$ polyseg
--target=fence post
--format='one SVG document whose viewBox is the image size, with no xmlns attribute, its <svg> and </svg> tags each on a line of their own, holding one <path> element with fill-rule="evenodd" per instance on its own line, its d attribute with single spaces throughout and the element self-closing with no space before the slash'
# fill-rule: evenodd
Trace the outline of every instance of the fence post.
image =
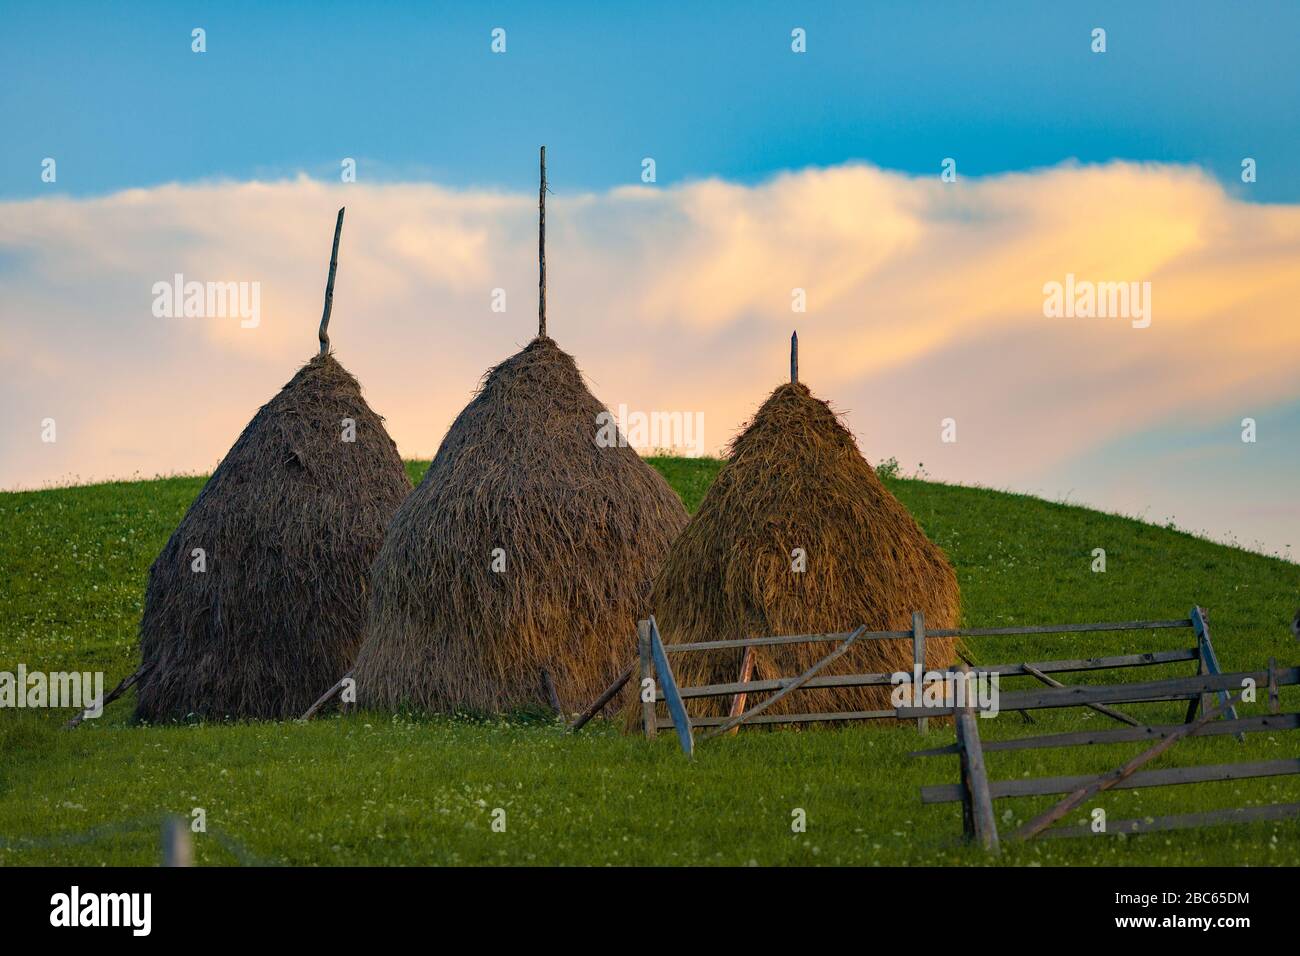
<svg viewBox="0 0 1300 956">
<path fill-rule="evenodd" d="M 1184 723 L 1190 723 L 1195 719 L 1198 712 L 1205 704 L 1206 695 L 1202 694 L 1192 697 L 1189 701 L 1185 716 Z M 1198 638 L 1197 657 L 1197 667 L 1196 676 L 1202 676 L 1206 673 L 1204 653 Z"/>
<path fill-rule="evenodd" d="M 644 695 L 645 680 L 650 678 L 652 688 L 654 675 L 649 620 L 638 621 L 637 630 L 640 667 L 640 678 L 637 691 L 638 696 Z M 652 739 L 657 736 L 656 719 L 656 704 L 653 694 L 650 701 L 642 700 L 642 714 L 644 734 L 646 738 Z"/>
<path fill-rule="evenodd" d="M 1201 606 L 1193 606 L 1191 616 L 1198 640 L 1198 644 L 1206 672 L 1217 676 L 1221 671 L 1211 639 L 1207 613 Z M 1237 712 L 1227 691 L 1219 691 L 1218 695 L 1224 719 L 1237 720 Z M 1209 695 L 1203 695 L 1201 705 L 1203 714 L 1209 708 Z M 1239 742 L 1245 742 L 1245 733 L 1236 735 Z"/>
<path fill-rule="evenodd" d="M 163 867 L 191 867 L 193 858 L 190 830 L 185 819 L 175 815 L 168 815 L 164 821 L 162 835 Z"/>
<path fill-rule="evenodd" d="M 913 611 L 912 619 L 914 670 L 913 674 L 912 701 L 913 706 L 922 706 L 917 697 L 920 688 L 920 680 L 918 675 L 924 675 L 925 667 L 925 630 L 923 612 L 919 611 Z M 917 727 L 919 732 L 926 733 L 928 728 L 928 718 L 921 717 L 917 719 Z"/>
<path fill-rule="evenodd" d="M 959 760 L 959 786 L 962 809 L 963 835 L 967 841 L 974 841 L 975 834 L 971 780 L 965 738 L 965 727 L 960 718 L 961 708 L 954 705 L 953 716 Z"/>
<path fill-rule="evenodd" d="M 655 618 L 651 615 L 649 623 L 651 650 L 659 685 L 662 686 L 666 706 L 681 746 L 688 757 L 693 756 L 694 740 L 689 716 L 676 684 L 672 670 L 658 630 Z"/>
<path fill-rule="evenodd" d="M 969 665 L 963 665 L 962 676 L 966 698 L 963 706 L 955 708 L 964 778 L 969 796 L 973 835 L 986 851 L 996 855 L 1001 851 L 992 805 L 992 801 L 974 709 L 971 699 L 971 673 Z"/>
<path fill-rule="evenodd" d="M 749 682 L 752 676 L 754 661 L 754 646 L 747 646 L 743 652 L 738 682 L 742 684 Z M 733 695 L 728 714 L 728 718 L 733 718 L 743 713 L 748 694 L 743 691 Z M 729 731 L 730 736 L 738 734 L 739 725 Z"/>
<path fill-rule="evenodd" d="M 541 670 L 541 678 L 544 691 L 547 695 L 548 701 L 557 718 L 562 721 L 564 720 L 564 710 L 559 698 L 558 693 L 553 680 L 547 668 L 543 667 Z"/>
</svg>

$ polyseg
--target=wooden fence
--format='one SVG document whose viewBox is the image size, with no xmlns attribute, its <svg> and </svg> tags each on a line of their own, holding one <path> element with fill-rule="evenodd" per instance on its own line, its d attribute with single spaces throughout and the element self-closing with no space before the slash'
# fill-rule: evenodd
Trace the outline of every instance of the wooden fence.
<svg viewBox="0 0 1300 956">
<path fill-rule="evenodd" d="M 1052 688 L 1000 695 L 999 710 L 1069 707 L 1084 705 L 1189 700 L 1188 718 L 1183 723 L 1064 733 L 990 742 L 981 741 L 972 703 L 954 709 L 957 743 L 912 754 L 918 757 L 957 755 L 960 759 L 959 783 L 921 787 L 922 804 L 960 802 L 963 810 L 964 835 L 996 853 L 1000 845 L 992 802 L 997 799 L 1066 794 L 1066 798 L 1018 829 L 1012 837 L 1019 840 L 1094 835 L 1091 825 L 1052 827 L 1064 816 L 1104 790 L 1143 788 L 1295 774 L 1300 773 L 1300 757 L 1150 770 L 1138 769 L 1186 738 L 1271 732 L 1300 730 L 1300 713 L 1280 713 L 1279 687 L 1300 685 L 1300 668 L 1278 669 L 1271 659 L 1267 671 L 1219 674 L 1216 661 L 1209 672 L 1194 677 L 1112 685 Z M 1152 740 L 1153 745 L 1120 767 L 1105 774 L 989 780 L 984 758 L 987 752 L 1066 747 Z M 1248 821 L 1280 819 L 1300 814 L 1300 803 L 1248 807 L 1106 823 L 1103 834 L 1136 833 Z M 1267 687 L 1269 714 L 1239 718 L 1234 705 L 1245 686 Z M 1200 703 L 1215 694 L 1221 698 L 1211 707 Z M 1198 704 L 1204 708 L 1199 719 L 1191 719 Z M 900 716 L 909 716 L 916 708 L 899 709 Z"/>
<path fill-rule="evenodd" d="M 643 733 L 654 738 L 658 730 L 675 729 L 685 752 L 693 753 L 695 729 L 709 728 L 702 740 L 736 731 L 740 726 L 841 722 L 909 717 L 924 731 L 932 709 L 916 708 L 904 713 L 895 709 L 777 714 L 762 713 L 775 701 L 802 688 L 890 686 L 897 682 L 893 673 L 817 675 L 859 641 L 906 640 L 912 642 L 913 662 L 924 668 L 927 638 L 960 638 L 965 642 L 998 636 L 1067 635 L 1123 631 L 1186 630 L 1196 637 L 1194 646 L 1089 658 L 1058 659 L 979 666 L 979 672 L 1004 676 L 1030 676 L 1055 690 L 1065 686 L 1050 675 L 1104 671 L 1195 661 L 1198 675 L 1220 674 L 1205 612 L 1196 606 L 1188 619 L 927 630 L 921 612 L 914 612 L 910 630 L 844 632 L 669 644 L 662 643 L 654 617 L 638 623 L 638 661 L 611 686 L 573 726 L 577 729 L 606 704 L 632 675 L 639 670 Z M 752 649 L 800 643 L 834 644 L 836 648 L 801 675 L 763 680 L 751 680 Z M 679 686 L 673 677 L 669 658 L 680 654 L 735 649 L 743 653 L 737 681 L 695 686 Z M 689 716 L 686 705 L 691 699 L 731 697 L 729 716 Z M 1105 700 L 1087 701 L 1059 706 L 1087 706 L 1130 726 L 1141 727 L 1141 722 L 1110 708 Z M 1037 706 L 1030 695 L 1003 695 L 1017 698 L 1017 702 L 1003 704 L 1004 709 L 1027 711 Z M 772 691 L 772 696 L 745 710 L 749 695 Z M 668 716 L 657 716 L 658 702 L 666 703 Z M 1194 717 L 1195 701 L 1186 719 Z"/>
</svg>

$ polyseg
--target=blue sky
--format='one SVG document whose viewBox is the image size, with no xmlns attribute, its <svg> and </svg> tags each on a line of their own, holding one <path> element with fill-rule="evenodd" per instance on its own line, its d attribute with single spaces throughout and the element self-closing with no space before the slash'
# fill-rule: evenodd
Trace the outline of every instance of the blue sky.
<svg viewBox="0 0 1300 956">
<path fill-rule="evenodd" d="M 0 44 L 5 80 L 0 86 L 0 197 L 41 195 L 40 159 L 59 160 L 58 190 L 77 195 L 212 178 L 336 177 L 341 157 L 355 157 L 368 181 L 430 180 L 447 185 L 519 189 L 532 183 L 535 144 L 548 143 L 556 191 L 601 189 L 638 180 L 642 157 L 654 156 L 663 185 L 712 176 L 753 183 L 777 171 L 857 160 L 915 174 L 934 173 L 946 156 L 967 176 L 1113 158 L 1199 164 L 1248 201 L 1289 202 L 1300 199 L 1296 154 L 1300 141 L 1300 3 L 1026 3 L 444 4 L 62 4 L 9 2 Z M 1238 182 L 1241 157 L 1257 159 L 1260 181 L 1247 189 Z M 797 25 L 808 31 L 808 54 L 791 55 L 789 33 Z M 206 28 L 208 53 L 190 52 L 190 29 Z M 507 55 L 490 53 L 490 30 L 507 30 Z M 1107 29 L 1107 53 L 1089 52 L 1092 27 Z"/>
</svg>

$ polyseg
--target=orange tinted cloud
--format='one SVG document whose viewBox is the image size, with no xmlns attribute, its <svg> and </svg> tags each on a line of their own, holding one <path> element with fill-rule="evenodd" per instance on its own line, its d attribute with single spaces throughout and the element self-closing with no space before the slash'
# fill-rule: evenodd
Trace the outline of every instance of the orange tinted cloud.
<svg viewBox="0 0 1300 956">
<path fill-rule="evenodd" d="M 1104 166 L 1067 166 L 947 184 L 856 165 L 789 173 L 752 187 L 717 181 L 551 198 L 547 213 L 551 334 L 578 357 L 598 396 L 611 406 L 705 412 L 707 448 L 717 451 L 784 372 L 789 331 L 800 329 L 802 377 L 845 410 L 869 457 L 921 461 L 938 477 L 1016 487 L 1108 442 L 1171 422 L 1207 422 L 1300 397 L 1291 359 L 1300 343 L 1300 207 L 1245 204 L 1195 168 L 1115 162 Z M 348 205 L 331 337 L 341 360 L 356 373 L 405 455 L 429 455 L 485 369 L 527 341 L 536 329 L 535 195 L 447 190 L 427 184 L 329 185 L 303 178 L 285 182 L 176 185 L 79 200 L 66 198 L 0 203 L 0 429 L 0 486 L 211 468 L 252 414 L 313 353 L 335 209 Z M 1069 274 L 1083 280 L 1151 282 L 1153 321 L 1145 330 L 1122 319 L 1044 318 L 1043 286 Z M 154 317 L 151 287 L 178 274 L 195 281 L 260 282 L 261 324 L 246 330 L 235 319 Z M 958 444 L 939 444 L 939 420 L 957 418 Z M 58 442 L 42 444 L 40 422 L 50 416 L 58 422 Z M 806 290 L 807 313 L 791 312 L 794 289 Z M 505 290 L 506 312 L 491 311 L 495 289 Z"/>
</svg>

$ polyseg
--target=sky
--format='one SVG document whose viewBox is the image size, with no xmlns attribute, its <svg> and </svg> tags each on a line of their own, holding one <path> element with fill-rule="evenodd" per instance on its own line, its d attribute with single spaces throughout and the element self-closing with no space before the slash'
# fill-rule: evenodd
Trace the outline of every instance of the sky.
<svg viewBox="0 0 1300 956">
<path fill-rule="evenodd" d="M 716 454 L 786 372 L 789 331 L 800 329 L 802 379 L 841 410 L 872 462 L 891 457 L 936 479 L 1017 490 L 1140 516 L 1293 558 L 1300 552 L 1300 383 L 1292 362 L 1300 341 L 1300 5 L 1288 4 L 737 4 L 65 4 L 7 3 L 0 47 L 0 489 L 211 469 L 250 417 L 313 351 L 335 211 L 346 204 L 332 341 L 407 457 L 430 455 L 485 369 L 529 341 L 535 325 L 537 145 L 548 149 L 548 275 L 551 333 L 579 359 L 596 395 L 610 407 L 703 414 L 705 451 Z M 158 315 L 156 284 L 184 280 L 257 284 L 260 318 Z M 1150 319 L 1044 314 L 1049 283 L 1149 283 Z M 794 29 L 805 30 L 806 53 L 791 50 Z M 1096 27 L 1105 29 L 1106 52 L 1092 52 Z M 491 50 L 495 28 L 505 30 L 505 52 Z"/>
</svg>

